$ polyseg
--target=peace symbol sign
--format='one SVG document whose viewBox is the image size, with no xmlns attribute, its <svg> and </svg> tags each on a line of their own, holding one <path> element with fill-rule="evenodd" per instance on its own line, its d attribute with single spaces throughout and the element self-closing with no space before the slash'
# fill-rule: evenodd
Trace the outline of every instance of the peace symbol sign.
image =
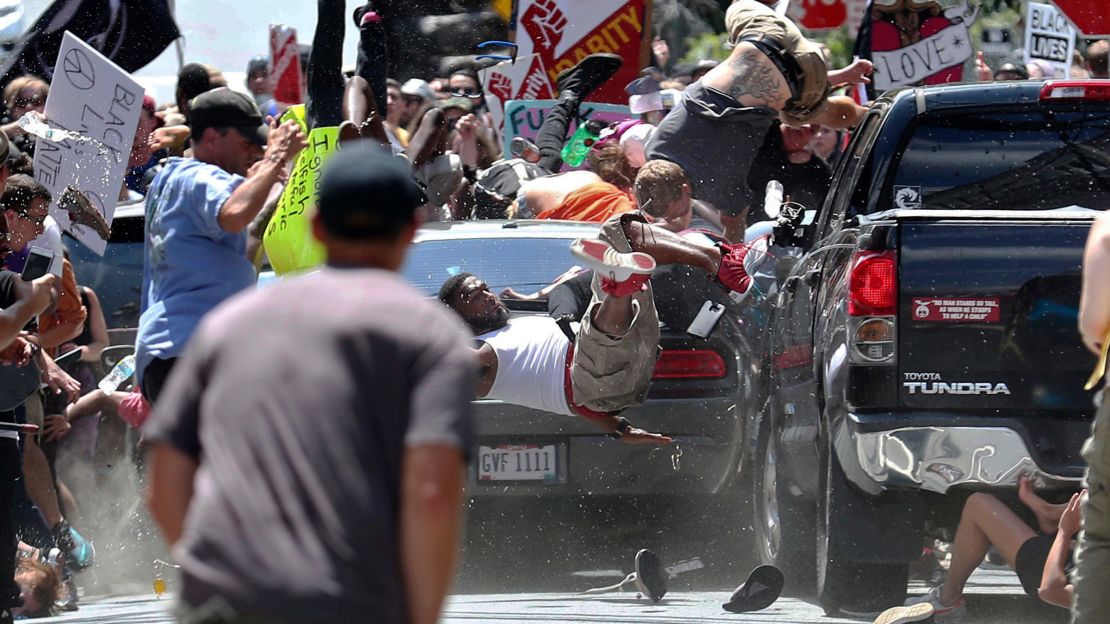
<svg viewBox="0 0 1110 624">
<path fill-rule="evenodd" d="M 95 83 L 95 75 L 92 61 L 84 51 L 74 47 L 66 53 L 62 61 L 63 73 L 72 85 L 79 90 L 87 90 L 93 87 Z"/>
</svg>

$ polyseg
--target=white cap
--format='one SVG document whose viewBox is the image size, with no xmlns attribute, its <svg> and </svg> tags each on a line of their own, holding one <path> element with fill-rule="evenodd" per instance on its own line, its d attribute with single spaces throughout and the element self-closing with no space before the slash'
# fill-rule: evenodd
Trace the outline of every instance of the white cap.
<svg viewBox="0 0 1110 624">
<path fill-rule="evenodd" d="M 660 91 L 653 92 L 641 95 L 630 95 L 629 102 L 630 111 L 634 114 L 642 114 L 653 111 L 659 111 L 663 110 L 662 100 Z"/>
<path fill-rule="evenodd" d="M 641 114 L 653 111 L 663 111 L 671 109 L 681 101 L 682 97 L 682 92 L 672 89 L 665 89 L 665 90 L 639 95 L 630 95 L 629 102 L 630 111 L 634 114 Z"/>
<path fill-rule="evenodd" d="M 432 101 L 436 99 L 435 93 L 427 81 L 420 79 L 414 78 L 408 80 L 402 85 L 400 90 L 403 95 L 417 96 L 426 101 Z"/>
<path fill-rule="evenodd" d="M 640 123 L 626 130 L 620 139 L 619 143 L 625 156 L 628 161 L 630 166 L 637 169 L 641 167 L 646 163 L 645 146 L 652 136 L 655 130 L 655 126 L 645 123 Z"/>
</svg>

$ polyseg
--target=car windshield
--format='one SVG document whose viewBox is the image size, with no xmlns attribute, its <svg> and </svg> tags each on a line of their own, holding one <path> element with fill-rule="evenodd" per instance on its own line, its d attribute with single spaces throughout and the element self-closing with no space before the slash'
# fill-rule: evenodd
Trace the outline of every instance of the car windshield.
<svg viewBox="0 0 1110 624">
<path fill-rule="evenodd" d="M 1110 114 L 1104 112 L 1039 110 L 1013 113 L 989 112 L 946 112 L 924 116 L 918 124 L 895 165 L 895 171 L 880 204 L 881 208 L 915 209 L 1044 210 L 1076 206 L 1104 211 L 1110 203 Z"/>
<path fill-rule="evenodd" d="M 442 283 L 449 277 L 460 272 L 469 272 L 483 279 L 496 294 L 509 287 L 523 294 L 532 293 L 551 283 L 570 267 L 579 264 L 569 251 L 570 239 L 554 238 L 506 238 L 430 240 L 415 244 L 410 251 L 402 271 L 407 280 L 429 295 L 437 294 Z"/>
</svg>

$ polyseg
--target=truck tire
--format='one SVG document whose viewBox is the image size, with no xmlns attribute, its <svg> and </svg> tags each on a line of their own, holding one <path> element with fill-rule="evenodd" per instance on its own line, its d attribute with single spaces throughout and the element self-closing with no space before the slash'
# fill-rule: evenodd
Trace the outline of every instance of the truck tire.
<svg viewBox="0 0 1110 624">
<path fill-rule="evenodd" d="M 761 563 L 777 566 L 785 575 L 788 587 L 795 593 L 812 590 L 815 564 L 813 548 L 815 508 L 811 503 L 791 494 L 781 475 L 781 455 L 769 425 L 760 432 L 757 448 L 751 462 L 750 487 L 753 515 L 751 520 L 755 542 L 754 546 Z"/>
<path fill-rule="evenodd" d="M 819 496 L 817 515 L 817 599 L 827 614 L 867 614 L 879 612 L 892 606 L 901 605 L 905 599 L 908 576 L 908 563 L 877 563 L 860 561 L 858 553 L 866 552 L 868 543 L 845 543 L 863 541 L 858 538 L 848 538 L 844 528 L 849 525 L 854 514 L 870 512 L 872 506 L 852 490 L 832 449 L 826 443 L 823 454 L 822 496 Z"/>
</svg>

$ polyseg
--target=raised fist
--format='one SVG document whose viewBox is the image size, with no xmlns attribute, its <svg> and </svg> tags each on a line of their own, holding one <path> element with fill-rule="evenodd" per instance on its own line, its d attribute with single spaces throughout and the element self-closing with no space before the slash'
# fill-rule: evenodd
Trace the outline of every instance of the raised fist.
<svg viewBox="0 0 1110 624">
<path fill-rule="evenodd" d="M 532 39 L 537 49 L 544 52 L 552 52 L 561 39 L 563 33 L 568 23 L 566 17 L 556 4 L 555 0 L 536 0 L 527 10 L 523 16 L 522 22 L 526 31 Z"/>
<path fill-rule="evenodd" d="M 500 101 L 504 102 L 510 100 L 512 96 L 512 81 L 506 76 L 498 72 L 492 72 L 489 77 L 487 84 L 487 91 L 497 97 Z"/>
</svg>

